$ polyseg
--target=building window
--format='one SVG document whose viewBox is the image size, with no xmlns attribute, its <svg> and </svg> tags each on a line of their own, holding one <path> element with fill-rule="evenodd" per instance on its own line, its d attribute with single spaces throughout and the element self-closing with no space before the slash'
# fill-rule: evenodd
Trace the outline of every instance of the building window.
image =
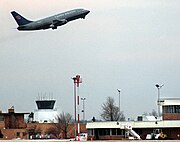
<svg viewBox="0 0 180 142">
<path fill-rule="evenodd" d="M 175 113 L 180 113 L 180 106 L 175 106 Z"/>
<path fill-rule="evenodd" d="M 106 135 L 110 135 L 110 129 L 99 129 L 99 135 L 103 136 Z"/>
<path fill-rule="evenodd" d="M 0 122 L 4 121 L 4 117 L 2 116 L 0 116 Z"/>
<path fill-rule="evenodd" d="M 116 129 L 118 128 L 114 129 L 112 129 L 112 135 L 124 135 L 124 130 L 122 129 L 118 129 L 120 128 Z"/>
<path fill-rule="evenodd" d="M 123 129 L 117 129 L 117 135 L 124 135 L 125 134 L 125 130 Z"/>
<path fill-rule="evenodd" d="M 27 135 L 25 134 L 27 133 L 23 132 L 23 137 Z"/>
<path fill-rule="evenodd" d="M 117 129 L 117 135 L 121 135 L 122 133 L 121 134 L 121 129 Z"/>
<path fill-rule="evenodd" d="M 20 132 L 18 132 L 16 133 L 17 137 L 20 137 Z"/>
<path fill-rule="evenodd" d="M 168 113 L 167 108 L 167 106 L 163 106 L 162 109 L 163 107 L 163 113 Z"/>
<path fill-rule="evenodd" d="M 173 105 L 171 106 L 163 106 L 163 113 L 180 113 L 180 105 Z"/>
<path fill-rule="evenodd" d="M 117 135 L 117 129 L 112 129 L 112 135 Z"/>
<path fill-rule="evenodd" d="M 110 129 L 106 129 L 105 134 L 106 135 L 110 135 Z"/>
<path fill-rule="evenodd" d="M 93 129 L 88 129 L 88 134 L 89 136 L 93 136 Z"/>
<path fill-rule="evenodd" d="M 168 109 L 169 113 L 175 113 L 174 106 L 169 106 L 169 111 Z"/>
</svg>

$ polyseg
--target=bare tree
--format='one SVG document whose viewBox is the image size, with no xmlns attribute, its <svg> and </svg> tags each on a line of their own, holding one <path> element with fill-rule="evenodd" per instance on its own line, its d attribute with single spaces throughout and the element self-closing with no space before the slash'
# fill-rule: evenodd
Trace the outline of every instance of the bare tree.
<svg viewBox="0 0 180 142">
<path fill-rule="evenodd" d="M 52 127 L 48 128 L 47 132 L 46 130 L 46 134 L 50 135 L 51 138 L 60 138 L 60 136 L 61 130 L 56 127 L 56 124 L 55 127 Z"/>
<path fill-rule="evenodd" d="M 119 115 L 119 121 L 125 121 L 125 116 L 122 110 Z"/>
<path fill-rule="evenodd" d="M 152 112 L 148 113 L 149 112 L 144 112 L 143 115 L 148 116 L 153 116 L 157 117 L 158 115 L 156 111 L 156 110 L 153 109 Z"/>
<path fill-rule="evenodd" d="M 66 113 L 62 112 L 61 114 L 57 115 L 55 119 L 57 120 L 57 124 L 56 125 L 57 129 L 61 130 L 59 131 L 62 132 L 64 134 L 64 138 L 67 138 L 68 126 L 68 125 L 72 120 L 72 115 L 70 113 Z"/>
<path fill-rule="evenodd" d="M 40 138 L 42 130 L 39 126 L 35 125 L 34 128 L 34 135 L 36 138 Z"/>
<path fill-rule="evenodd" d="M 104 120 L 109 121 L 119 121 L 117 120 L 123 121 L 125 120 L 125 116 L 124 116 L 123 112 L 119 112 L 119 109 L 115 104 L 114 98 L 113 98 L 109 96 L 106 101 L 107 102 L 103 103 L 101 107 L 102 107 L 102 111 L 101 116 Z"/>
<path fill-rule="evenodd" d="M 156 110 L 153 109 L 151 113 L 149 114 L 156 117 L 158 116 L 158 115 L 156 111 Z"/>
</svg>

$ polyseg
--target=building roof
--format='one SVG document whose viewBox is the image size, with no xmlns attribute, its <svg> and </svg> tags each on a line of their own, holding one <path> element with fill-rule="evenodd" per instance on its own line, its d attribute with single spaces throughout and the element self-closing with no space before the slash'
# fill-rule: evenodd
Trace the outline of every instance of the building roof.
<svg viewBox="0 0 180 142">
<path fill-rule="evenodd" d="M 162 98 L 159 100 L 180 100 L 180 98 Z"/>
<path fill-rule="evenodd" d="M 161 97 L 160 102 L 162 106 L 173 105 L 180 105 L 180 98 L 162 98 Z"/>
<path fill-rule="evenodd" d="M 31 114 L 29 113 L 0 113 L 0 116 L 8 116 L 13 114 L 16 115 L 20 115 Z"/>
<path fill-rule="evenodd" d="M 121 128 L 122 130 L 123 126 L 127 125 L 131 125 L 133 129 L 134 128 L 180 128 L 180 120 L 173 120 L 169 121 L 132 121 L 116 122 L 91 122 L 87 123 L 86 128 L 89 129 L 107 128 Z"/>
</svg>

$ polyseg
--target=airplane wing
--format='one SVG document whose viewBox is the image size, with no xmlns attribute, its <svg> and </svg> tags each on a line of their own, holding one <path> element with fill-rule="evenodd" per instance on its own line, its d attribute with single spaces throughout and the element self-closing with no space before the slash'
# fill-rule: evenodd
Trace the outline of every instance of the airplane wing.
<svg viewBox="0 0 180 142">
<path fill-rule="evenodd" d="M 68 21 L 66 19 L 56 20 L 58 19 L 54 20 L 53 20 L 52 24 L 49 26 L 53 29 L 57 29 L 57 26 L 60 26 L 66 24 Z"/>
<path fill-rule="evenodd" d="M 65 19 L 61 19 L 63 20 L 53 20 L 53 25 L 56 25 L 54 26 L 58 25 L 57 26 L 62 25 L 67 23 L 67 20 Z"/>
</svg>

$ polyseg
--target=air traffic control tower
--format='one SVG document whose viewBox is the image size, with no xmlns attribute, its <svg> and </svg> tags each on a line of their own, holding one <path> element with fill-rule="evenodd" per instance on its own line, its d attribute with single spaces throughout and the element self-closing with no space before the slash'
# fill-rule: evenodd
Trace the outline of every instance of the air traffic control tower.
<svg viewBox="0 0 180 142">
<path fill-rule="evenodd" d="M 59 114 L 58 113 L 57 109 L 54 109 L 54 107 L 56 100 L 51 100 L 43 99 L 41 100 L 36 100 L 37 110 L 35 110 L 34 115 L 34 121 L 41 123 L 55 123 L 56 121 L 55 117 Z"/>
</svg>

